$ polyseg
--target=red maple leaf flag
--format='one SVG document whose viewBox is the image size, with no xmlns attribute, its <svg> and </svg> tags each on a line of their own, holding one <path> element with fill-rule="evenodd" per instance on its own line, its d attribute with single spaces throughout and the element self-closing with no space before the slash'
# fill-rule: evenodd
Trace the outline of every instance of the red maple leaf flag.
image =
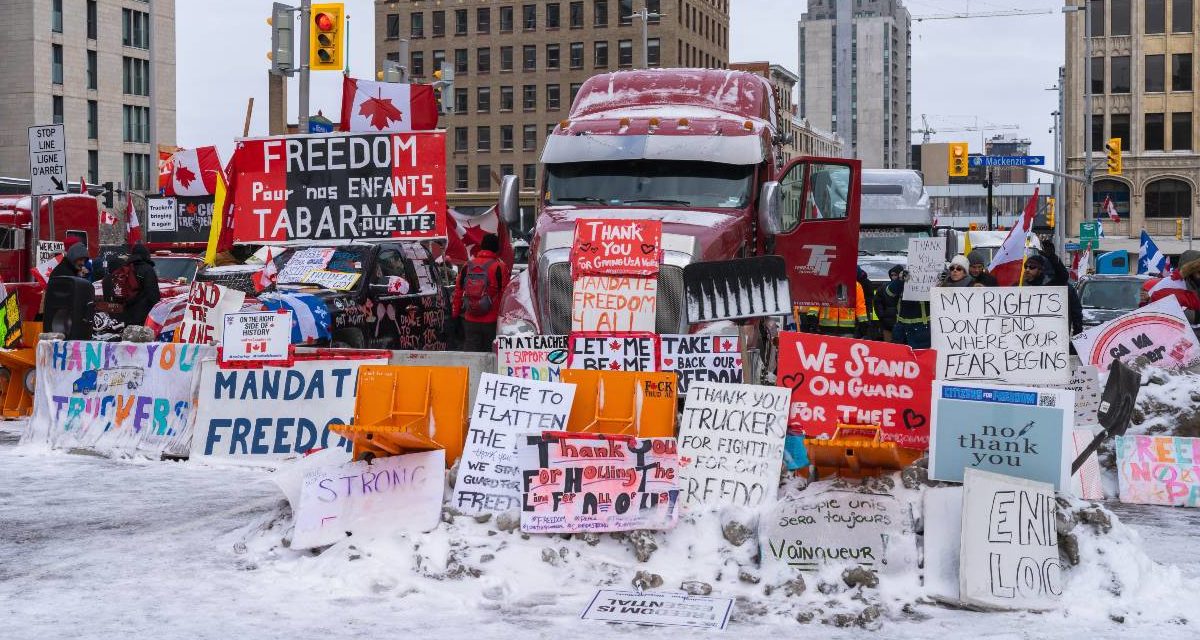
<svg viewBox="0 0 1200 640">
<path fill-rule="evenodd" d="M 222 169 L 216 148 L 212 146 L 189 149 L 183 149 L 174 153 L 166 164 L 170 167 L 170 180 L 159 179 L 163 196 L 209 196 L 215 194 L 217 175 Z"/>
<path fill-rule="evenodd" d="M 431 130 L 437 127 L 438 111 L 432 85 L 378 82 L 344 77 L 340 130 L 354 132 L 409 131 Z"/>
<path fill-rule="evenodd" d="M 188 167 L 182 165 L 175 173 L 175 179 L 186 188 L 190 187 L 191 183 L 195 181 L 196 177 Z"/>
</svg>

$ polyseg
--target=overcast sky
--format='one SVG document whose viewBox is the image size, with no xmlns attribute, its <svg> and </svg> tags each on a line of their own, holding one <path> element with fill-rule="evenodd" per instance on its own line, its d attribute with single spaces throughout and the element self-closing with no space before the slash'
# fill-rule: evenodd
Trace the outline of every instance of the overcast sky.
<svg viewBox="0 0 1200 640">
<path fill-rule="evenodd" d="M 1057 92 L 1045 90 L 1054 86 L 1064 57 L 1062 0 L 906 0 L 904 4 L 914 16 L 996 12 L 1015 9 L 1049 12 L 1043 15 L 914 21 L 912 39 L 912 126 L 921 129 L 921 114 L 926 114 L 935 130 L 932 141 L 969 141 L 972 152 L 983 150 L 980 133 L 942 131 L 976 124 L 1017 125 L 1019 129 L 983 132 L 1015 134 L 1032 139 L 1031 155 L 1043 155 L 1053 164 L 1052 112 L 1057 108 Z M 176 3 L 178 145 L 187 147 L 216 144 L 227 161 L 234 138 L 242 135 L 247 98 L 255 97 L 250 135 L 267 134 L 267 53 L 270 47 L 270 0 L 181 0 Z M 768 60 L 798 70 L 797 24 L 808 3 L 803 0 L 731 0 L 731 61 Z M 352 76 L 374 76 L 373 1 L 346 0 L 350 23 L 350 60 Z M 340 73 L 312 73 L 311 112 L 321 110 L 336 122 L 340 103 Z M 298 80 L 290 79 L 289 121 L 296 121 Z"/>
</svg>

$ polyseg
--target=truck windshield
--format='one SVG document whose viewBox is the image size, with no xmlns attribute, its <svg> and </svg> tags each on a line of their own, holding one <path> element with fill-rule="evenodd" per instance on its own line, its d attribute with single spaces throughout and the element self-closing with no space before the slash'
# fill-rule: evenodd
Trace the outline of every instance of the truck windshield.
<svg viewBox="0 0 1200 640">
<path fill-rule="evenodd" d="M 553 164 L 547 165 L 547 198 L 551 205 L 590 203 L 613 206 L 628 205 L 659 205 L 707 208 L 744 208 L 750 203 L 754 168 L 750 165 L 734 165 L 696 161 L 635 160 Z"/>
</svg>

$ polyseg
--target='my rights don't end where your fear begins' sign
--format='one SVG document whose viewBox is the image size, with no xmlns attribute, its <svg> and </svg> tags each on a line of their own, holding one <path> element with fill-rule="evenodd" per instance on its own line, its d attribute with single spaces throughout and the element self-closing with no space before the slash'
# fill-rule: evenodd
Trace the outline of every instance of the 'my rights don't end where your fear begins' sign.
<svg viewBox="0 0 1200 640">
<path fill-rule="evenodd" d="M 261 243 L 300 240 L 329 240 L 414 239 L 446 236 L 445 139 L 442 132 L 392 134 L 339 134 L 262 138 L 240 141 L 231 160 L 234 242 Z"/>
</svg>

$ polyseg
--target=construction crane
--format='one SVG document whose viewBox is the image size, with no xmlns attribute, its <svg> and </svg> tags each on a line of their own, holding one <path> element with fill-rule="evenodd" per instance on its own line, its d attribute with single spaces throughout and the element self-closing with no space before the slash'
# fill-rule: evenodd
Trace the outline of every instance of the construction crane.
<svg viewBox="0 0 1200 640">
<path fill-rule="evenodd" d="M 918 22 L 929 20 L 940 20 L 974 18 L 982 18 L 1001 17 L 1054 14 L 1057 11 L 1051 9 L 1039 10 L 1024 10 L 1015 9 L 1009 10 L 987 12 L 967 13 L 937 14 L 921 16 L 913 16 L 912 19 Z"/>
<path fill-rule="evenodd" d="M 922 142 L 928 144 L 931 140 L 931 135 L 938 133 L 929 125 L 926 114 L 921 114 L 921 117 L 923 128 L 921 129 L 914 130 L 913 133 L 923 133 Z"/>
</svg>

